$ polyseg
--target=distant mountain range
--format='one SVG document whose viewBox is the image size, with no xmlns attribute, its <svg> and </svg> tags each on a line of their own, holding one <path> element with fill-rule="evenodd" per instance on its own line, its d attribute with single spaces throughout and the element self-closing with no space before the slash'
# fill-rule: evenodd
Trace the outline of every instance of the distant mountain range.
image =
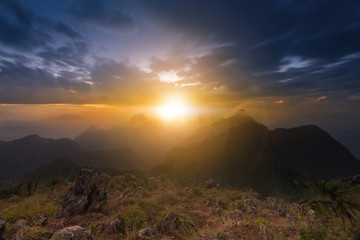
<svg viewBox="0 0 360 240">
<path fill-rule="evenodd" d="M 69 159 L 73 163 L 81 166 L 110 168 L 121 169 L 144 169 L 144 164 L 138 154 L 132 150 L 127 148 L 104 151 L 94 151 L 82 150 L 80 146 L 73 140 L 65 138 L 56 140 L 48 138 L 44 138 L 37 135 L 31 135 L 26 137 L 12 141 L 5 142 L 5 141 L 0 142 L 0 180 L 7 180 L 17 178 L 25 175 L 35 170 L 40 167 L 46 167 L 48 163 L 58 158 Z"/>
<path fill-rule="evenodd" d="M 64 174 L 82 166 L 123 170 L 141 170 L 152 164 L 151 170 L 155 173 L 163 174 L 184 179 L 198 179 L 213 178 L 228 185 L 254 188 L 260 192 L 278 191 L 282 192 L 294 189 L 294 179 L 309 176 L 321 179 L 349 177 L 360 173 L 360 162 L 341 144 L 320 128 L 314 125 L 303 126 L 289 129 L 280 128 L 272 130 L 256 122 L 244 112 L 240 112 L 228 118 L 224 118 L 208 126 L 202 127 L 189 137 L 185 138 L 175 129 L 170 130 L 165 128 L 158 122 L 147 118 L 142 114 L 136 115 L 128 122 L 111 129 L 105 130 L 94 127 L 88 129 L 73 140 L 64 138 L 56 140 L 33 135 L 9 142 L 0 141 L 0 179 L 4 180 L 17 178 L 29 174 L 45 175 L 47 168 L 51 173 L 58 171 Z"/>
<path fill-rule="evenodd" d="M 360 162 L 340 143 L 323 130 L 314 125 L 303 126 L 290 129 L 279 128 L 272 131 L 241 113 L 201 129 L 188 139 L 191 144 L 175 148 L 171 151 L 151 169 L 157 173 L 165 173 L 171 176 L 182 178 L 215 178 L 223 183 L 238 186 L 254 188 L 260 192 L 272 192 L 276 189 L 282 192 L 294 188 L 294 179 L 298 178 L 309 177 L 322 179 L 337 178 L 354 175 L 360 173 Z M 209 137 L 204 139 L 204 132 Z M 222 126 L 228 126 L 227 130 Z"/>
</svg>

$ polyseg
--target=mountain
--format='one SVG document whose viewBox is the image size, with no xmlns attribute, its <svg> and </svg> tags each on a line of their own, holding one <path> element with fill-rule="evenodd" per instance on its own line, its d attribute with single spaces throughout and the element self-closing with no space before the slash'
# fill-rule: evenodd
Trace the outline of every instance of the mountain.
<svg viewBox="0 0 360 240">
<path fill-rule="evenodd" d="M 37 135 L 32 135 L 12 141 L 6 142 L 0 142 L 0 179 L 9 179 L 15 177 L 24 175 L 25 173 L 34 169 L 58 157 L 70 157 L 78 154 L 81 150 L 79 146 L 72 140 L 65 138 L 56 140 L 47 138 L 43 138 Z"/>
<path fill-rule="evenodd" d="M 132 117 L 130 121 L 126 122 L 114 127 L 107 129 L 102 129 L 95 126 L 92 126 L 76 137 L 74 141 L 80 145 L 83 149 L 90 150 L 112 150 L 117 149 L 130 148 L 137 152 L 143 160 L 145 164 L 149 165 L 160 158 L 168 152 L 181 138 L 182 133 L 176 128 L 171 129 L 164 126 L 164 124 L 155 119 L 148 118 L 143 114 L 137 114 Z"/>
<path fill-rule="evenodd" d="M 181 146 L 188 146 L 194 143 L 200 142 L 205 140 L 206 139 L 217 135 L 232 127 L 236 127 L 240 124 L 255 121 L 243 110 L 241 110 L 236 113 L 230 117 L 226 118 L 222 118 L 214 123 L 208 126 L 205 126 L 198 129 L 194 134 L 182 141 Z"/>
<path fill-rule="evenodd" d="M 8 142 L 4 141 L 0 142 L 0 180 L 6 180 L 18 178 L 34 172 L 43 172 L 50 171 L 59 173 L 68 171 L 60 167 L 59 161 L 51 162 L 56 159 L 65 159 L 64 162 L 70 169 L 72 165 L 67 162 L 71 161 L 79 166 L 86 167 L 97 167 L 119 169 L 117 170 L 144 169 L 144 164 L 141 158 L 136 152 L 129 148 L 125 148 L 114 150 L 92 151 L 82 150 L 80 146 L 74 141 L 66 138 L 60 139 L 56 139 L 44 138 L 37 135 L 31 135 L 23 138 Z"/>
<path fill-rule="evenodd" d="M 360 173 L 360 162 L 341 144 L 334 139 L 327 133 L 315 125 L 304 126 L 290 129 L 276 129 L 272 131 L 263 125 L 247 118 L 239 121 L 231 127 L 216 135 L 210 137 L 202 141 L 193 143 L 187 146 L 176 147 L 172 150 L 154 166 L 150 169 L 157 173 L 166 173 L 174 177 L 183 178 L 214 178 L 226 184 L 245 187 L 251 187 L 262 193 L 291 191 L 295 187 L 293 181 L 298 178 L 309 176 L 321 179 L 338 178 L 354 175 Z M 231 117 L 227 122 L 233 122 L 237 118 Z M 196 133 L 192 139 L 198 139 Z M 208 129 L 214 129 L 212 124 Z"/>
</svg>

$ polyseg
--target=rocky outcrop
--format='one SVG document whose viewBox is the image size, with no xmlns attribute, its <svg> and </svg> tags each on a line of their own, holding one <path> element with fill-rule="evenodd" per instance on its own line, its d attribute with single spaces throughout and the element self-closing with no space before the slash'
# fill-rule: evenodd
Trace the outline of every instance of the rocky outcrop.
<svg viewBox="0 0 360 240">
<path fill-rule="evenodd" d="M 72 227 L 67 227 L 63 229 L 56 231 L 52 237 L 51 240 L 93 240 L 92 236 L 91 235 L 91 231 L 87 228 L 83 228 L 79 226 L 70 226 Z"/>
<path fill-rule="evenodd" d="M 60 218 L 65 216 L 69 216 L 89 211 L 95 211 L 100 209 L 102 202 L 106 200 L 107 196 L 106 188 L 109 180 L 109 176 L 103 173 L 98 173 L 91 169 L 82 169 L 78 174 L 73 184 L 67 193 L 62 202 L 61 206 L 56 213 L 54 217 L 56 218 Z"/>
</svg>

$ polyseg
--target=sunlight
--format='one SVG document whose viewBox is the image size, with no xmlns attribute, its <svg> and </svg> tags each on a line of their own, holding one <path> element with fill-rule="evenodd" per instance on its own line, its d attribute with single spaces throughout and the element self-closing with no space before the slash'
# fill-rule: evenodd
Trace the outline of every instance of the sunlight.
<svg viewBox="0 0 360 240">
<path fill-rule="evenodd" d="M 171 83 L 175 83 L 175 82 L 183 79 L 183 78 L 177 75 L 176 72 L 172 71 L 164 71 L 166 72 L 161 72 L 159 75 L 160 80 L 163 82 Z"/>
<path fill-rule="evenodd" d="M 183 100 L 179 99 L 171 99 L 167 101 L 163 104 L 164 105 L 158 107 L 156 111 L 157 115 L 163 119 L 166 120 L 174 120 L 188 116 L 191 113 L 190 108 Z"/>
</svg>

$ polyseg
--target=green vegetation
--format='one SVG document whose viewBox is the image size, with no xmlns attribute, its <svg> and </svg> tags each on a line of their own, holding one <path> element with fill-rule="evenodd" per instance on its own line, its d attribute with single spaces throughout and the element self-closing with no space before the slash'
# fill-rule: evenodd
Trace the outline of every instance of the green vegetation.
<svg viewBox="0 0 360 240">
<path fill-rule="evenodd" d="M 311 199 L 302 205 L 297 205 L 286 199 L 280 197 L 262 198 L 255 192 L 251 191 L 228 189 L 224 187 L 210 189 L 201 184 L 184 186 L 178 185 L 163 177 L 152 177 L 138 174 L 125 173 L 111 177 L 108 187 L 108 198 L 100 212 L 79 215 L 67 218 L 67 222 L 89 228 L 97 239 L 113 239 L 117 238 L 133 240 L 138 239 L 139 230 L 151 229 L 149 239 L 177 239 L 181 240 L 190 239 L 252 239 L 262 239 L 266 238 L 275 240 L 290 239 L 314 240 L 329 239 L 346 240 L 355 238 L 360 229 L 360 224 L 357 217 L 359 209 L 358 205 L 359 195 L 358 188 L 337 181 L 302 183 L 313 194 Z M 1 189 L 0 210 L 0 216 L 7 217 L 8 229 L 4 236 L 11 239 L 11 227 L 18 219 L 24 219 L 31 224 L 37 215 L 44 214 L 51 218 L 59 207 L 61 201 L 69 187 L 66 183 L 65 178 L 55 177 L 39 181 L 36 188 L 32 182 L 31 194 L 27 191 L 28 187 L 27 182 L 7 186 Z M 49 239 L 55 230 L 46 226 L 33 226 L 25 228 L 28 239 Z M 107 225 L 109 221 L 118 220 L 116 227 Z M 346 230 L 343 229 L 346 222 Z"/>
</svg>

